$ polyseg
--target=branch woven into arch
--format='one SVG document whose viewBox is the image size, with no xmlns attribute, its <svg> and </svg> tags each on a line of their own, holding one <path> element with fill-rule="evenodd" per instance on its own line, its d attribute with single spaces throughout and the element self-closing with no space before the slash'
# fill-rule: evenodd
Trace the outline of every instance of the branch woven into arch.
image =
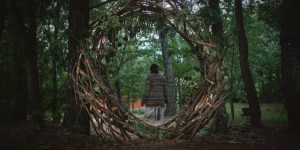
<svg viewBox="0 0 300 150">
<path fill-rule="evenodd" d="M 143 121 L 136 117 L 123 107 L 122 102 L 118 100 L 116 96 L 111 92 L 109 87 L 95 68 L 97 68 L 86 56 L 82 51 L 76 65 L 75 75 L 73 79 L 75 93 L 78 101 L 89 114 L 91 122 L 96 132 L 102 139 L 107 140 L 126 141 L 138 137 L 144 139 L 174 139 L 193 138 L 197 131 L 209 122 L 212 118 L 216 110 L 224 103 L 225 95 L 223 89 L 225 84 L 215 85 L 209 81 L 214 81 L 214 75 L 218 69 L 220 61 L 214 61 L 210 68 L 207 76 L 207 80 L 204 80 L 198 84 L 197 88 L 190 100 L 186 102 L 175 118 L 164 124 L 163 124 L 161 128 L 154 127 L 143 122 Z"/>
<path fill-rule="evenodd" d="M 126 109 L 120 100 L 113 93 L 108 82 L 107 78 L 106 66 L 100 62 L 102 61 L 105 48 L 103 45 L 93 45 L 93 50 L 96 56 L 95 60 L 87 55 L 87 50 L 81 49 L 78 59 L 74 67 L 73 82 L 77 103 L 83 107 L 88 113 L 93 127 L 99 137 L 104 140 L 125 141 L 138 138 L 143 139 L 153 139 L 157 140 L 168 139 L 180 139 L 193 138 L 197 132 L 209 122 L 215 115 L 218 108 L 223 104 L 226 96 L 225 85 L 225 81 L 221 78 L 217 76 L 222 66 L 222 62 L 217 56 L 213 56 L 211 59 L 206 61 L 207 66 L 205 78 L 196 86 L 190 98 L 185 103 L 175 117 L 171 120 L 158 127 L 151 126 L 135 116 Z M 174 24 L 172 24 L 173 28 L 177 32 L 187 40 L 197 45 L 202 44 L 202 45 L 215 48 L 210 43 L 206 43 L 201 40 L 196 40 L 183 32 Z M 156 3 L 152 2 L 153 5 L 147 5 L 147 9 L 154 8 L 165 15 L 166 11 L 159 7 L 154 7 Z M 103 39 L 102 35 L 98 33 L 93 35 L 93 39 L 96 39 L 97 43 Z M 140 5 L 144 6 L 146 4 L 142 4 L 138 5 L 130 5 L 137 7 L 128 9 L 134 11 L 145 7 L 139 7 Z M 129 10 L 124 10 L 128 5 L 118 11 L 119 15 L 125 14 Z M 174 2 L 173 7 L 178 6 L 178 4 Z M 132 0 L 128 2 L 136 3 L 136 1 Z M 206 55 L 211 53 L 202 51 Z M 98 53 L 95 52 L 96 47 L 98 48 Z M 168 14 L 175 14 L 168 11 Z M 138 11 L 143 12 L 143 10 Z"/>
</svg>

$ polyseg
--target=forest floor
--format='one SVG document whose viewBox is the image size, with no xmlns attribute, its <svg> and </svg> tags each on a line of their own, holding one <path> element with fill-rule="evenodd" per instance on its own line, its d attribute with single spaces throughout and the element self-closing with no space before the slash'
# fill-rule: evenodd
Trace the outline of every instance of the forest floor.
<svg viewBox="0 0 300 150">
<path fill-rule="evenodd" d="M 300 132 L 289 132 L 285 123 L 267 124 L 263 124 L 263 127 L 259 129 L 250 129 L 248 125 L 244 124 L 231 125 L 230 130 L 227 134 L 216 134 L 208 133 L 204 135 L 198 135 L 192 140 L 169 140 L 157 142 L 144 140 L 134 141 L 127 143 L 104 143 L 98 140 L 96 136 L 88 136 L 65 131 L 60 125 L 48 124 L 46 129 L 42 131 L 34 129 L 31 122 L 24 122 L 20 123 L 0 123 L 0 150 L 12 150 L 16 149 L 25 150 L 33 150 L 37 149 L 42 150 L 46 150 L 53 149 L 58 150 L 62 149 L 73 150 L 80 150 L 91 149 L 95 150 L 100 149 L 110 150 L 114 149 L 147 150 L 153 149 L 158 150 L 165 150 L 169 149 L 176 150 L 189 150 L 193 149 L 210 150 L 300 150 Z"/>
</svg>

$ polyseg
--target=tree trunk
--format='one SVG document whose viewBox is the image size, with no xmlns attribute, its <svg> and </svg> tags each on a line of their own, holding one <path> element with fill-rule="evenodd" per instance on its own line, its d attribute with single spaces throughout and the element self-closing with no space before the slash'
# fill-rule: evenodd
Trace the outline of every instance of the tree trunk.
<svg viewBox="0 0 300 150">
<path fill-rule="evenodd" d="M 300 103 L 299 99 L 300 95 L 300 64 L 300 24 L 298 19 L 297 19 L 300 12 L 299 5 L 300 7 L 300 2 L 297 0 L 282 0 L 281 23 L 281 33 L 280 37 L 281 51 L 281 80 L 282 78 L 281 87 L 281 91 L 282 97 L 286 105 L 288 113 L 288 126 L 289 130 L 298 130 L 299 132 L 300 126 L 300 113 L 299 109 Z"/>
<path fill-rule="evenodd" d="M 51 103 L 52 111 L 53 121 L 55 122 L 59 122 L 60 118 L 60 116 L 58 112 L 57 105 L 57 98 L 58 100 L 57 93 L 57 79 L 56 74 L 57 76 L 56 60 L 56 56 L 55 56 L 54 57 L 52 61 L 52 67 L 53 65 L 52 72 L 52 86 L 53 94 Z M 55 51 L 54 54 L 55 55 L 56 55 L 56 50 L 53 51 Z"/>
<path fill-rule="evenodd" d="M 30 0 L 28 1 L 29 13 L 29 21 L 28 23 L 29 27 L 27 32 L 28 36 L 27 35 L 28 38 L 26 42 L 25 40 L 25 46 L 27 51 L 28 57 L 29 66 L 30 78 L 31 95 L 33 107 L 33 114 L 32 118 L 35 123 L 39 125 L 39 127 L 43 128 L 44 126 L 44 118 L 43 105 L 43 101 L 40 90 L 38 72 L 38 65 L 37 60 L 38 62 L 37 43 L 37 35 L 36 14 L 36 4 L 34 0 Z"/>
<path fill-rule="evenodd" d="M 27 120 L 27 104 L 29 101 L 29 92 L 27 68 L 26 58 L 26 49 L 24 49 L 24 46 L 27 41 L 25 28 L 23 18 L 24 18 L 21 14 L 19 10 L 16 6 L 15 1 L 12 2 L 12 7 L 13 9 L 11 10 L 15 18 L 14 18 L 12 23 L 13 27 L 16 30 L 13 30 L 13 38 L 12 43 L 14 43 L 13 50 L 14 48 L 14 58 L 15 64 L 16 84 L 17 84 L 16 93 L 15 116 L 14 116 L 16 121 L 23 121 Z"/>
<path fill-rule="evenodd" d="M 172 61 L 171 57 L 168 52 L 168 40 L 167 33 L 168 33 L 167 29 L 163 28 L 159 33 L 160 40 L 161 44 L 163 60 L 164 64 L 165 72 L 167 83 L 168 94 L 169 98 L 168 99 L 168 103 L 167 108 L 165 114 L 168 115 L 174 115 L 176 112 L 176 108 L 175 89 L 175 82 L 173 76 Z"/>
<path fill-rule="evenodd" d="M 18 35 L 20 32 L 15 34 L 16 38 L 16 40 L 14 40 L 15 44 L 15 53 L 14 57 L 16 65 L 15 68 L 17 89 L 16 87 L 16 104 L 15 111 L 16 109 L 15 120 L 18 121 L 26 121 L 27 119 L 27 104 L 29 100 L 28 81 L 28 77 L 26 67 L 25 55 L 23 47 L 23 43 L 22 40 L 24 39 L 18 38 L 23 36 Z"/>
<path fill-rule="evenodd" d="M 77 124 L 81 125 L 83 128 L 82 132 L 88 135 L 90 134 L 90 126 L 88 114 L 84 108 L 76 102 L 73 84 L 71 77 L 76 73 L 72 71 L 75 64 L 75 62 L 78 57 L 78 53 L 83 43 L 84 45 L 84 39 L 86 39 L 88 35 L 89 31 L 89 1 L 75 0 L 70 0 L 69 5 L 69 44 L 68 65 L 69 81 L 67 89 L 67 100 L 68 106 L 65 115 L 63 123 L 63 127 L 69 128 Z"/>
<path fill-rule="evenodd" d="M 250 114 L 250 123 L 251 127 L 261 127 L 261 113 L 259 104 L 259 100 L 255 88 L 254 83 L 250 69 L 248 59 L 248 45 L 247 38 L 245 33 L 243 19 L 242 4 L 242 0 L 235 0 L 235 7 L 236 27 L 238 39 L 238 43 L 240 52 L 240 65 L 242 77 L 243 79 L 246 92 L 246 96 L 249 104 Z"/>
<path fill-rule="evenodd" d="M 58 94 L 57 74 L 57 55 L 58 48 L 57 44 L 53 45 L 52 43 L 52 52 L 53 50 L 52 57 L 52 87 L 53 93 L 52 97 L 51 106 L 52 112 L 53 122 L 59 122 L 61 118 L 61 116 L 58 111 L 57 106 L 58 108 L 57 102 L 58 104 L 58 99 L 57 92 Z M 57 32 L 58 32 L 58 28 L 56 27 L 55 26 L 54 39 L 58 39 Z"/>
<path fill-rule="evenodd" d="M 117 97 L 120 101 L 122 99 L 121 90 L 121 83 L 120 79 L 116 79 L 115 83 L 114 84 L 116 91 Z"/>
<path fill-rule="evenodd" d="M 234 101 L 235 97 L 234 88 L 234 82 L 235 78 L 233 74 L 234 62 L 234 55 L 235 57 L 234 48 L 232 51 L 231 69 L 230 70 L 230 84 L 229 82 L 230 86 L 230 90 L 229 88 L 230 96 L 230 106 L 231 110 L 232 120 L 234 120 Z"/>
<path fill-rule="evenodd" d="M 214 13 L 215 15 L 214 22 L 212 25 L 212 35 L 213 33 L 215 43 L 217 43 L 220 55 L 221 54 L 223 53 L 224 44 L 223 43 L 224 38 L 223 35 L 223 28 L 221 14 L 220 8 L 219 6 L 220 0 L 210 0 L 209 2 L 209 6 Z M 215 123 L 214 127 L 214 131 L 217 133 L 226 133 L 227 131 L 227 122 L 226 111 L 225 102 L 217 112 L 218 114 Z M 220 69 L 222 69 L 221 67 L 220 65 Z M 218 82 L 218 79 L 217 80 Z"/>
<path fill-rule="evenodd" d="M 36 34 L 37 30 L 36 19 L 36 4 L 33 0 L 29 0 L 27 4 L 29 9 L 28 16 L 25 16 L 28 18 L 28 22 L 26 22 L 25 23 L 23 14 L 20 12 L 16 5 L 16 1 L 14 0 L 10 2 L 12 2 L 12 4 L 13 12 L 17 19 L 17 25 L 19 26 L 20 32 L 21 32 L 24 44 L 25 52 L 27 54 L 27 58 L 29 67 L 30 87 L 30 92 L 33 112 L 32 113 L 32 118 L 33 122 L 41 128 L 44 128 L 44 122 L 43 101 L 41 95 L 39 84 L 38 73 L 38 66 L 37 61 L 38 57 L 37 50 L 37 39 Z M 29 25 L 26 29 L 25 24 Z"/>
<path fill-rule="evenodd" d="M 4 30 L 5 26 L 5 20 L 6 10 L 5 12 L 6 6 L 6 0 L 1 0 L 0 3 L 0 43 L 1 41 Z"/>
</svg>

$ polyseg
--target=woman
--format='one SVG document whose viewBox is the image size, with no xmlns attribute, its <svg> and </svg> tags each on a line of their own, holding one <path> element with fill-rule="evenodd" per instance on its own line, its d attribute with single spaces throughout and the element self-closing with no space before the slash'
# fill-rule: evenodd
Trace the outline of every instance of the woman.
<svg viewBox="0 0 300 150">
<path fill-rule="evenodd" d="M 143 96 L 142 99 L 142 105 L 146 105 L 144 116 L 145 118 L 155 117 L 155 126 L 159 126 L 163 124 L 164 114 L 164 105 L 168 103 L 168 92 L 166 88 L 166 80 L 164 76 L 159 74 L 159 70 L 158 65 L 154 64 L 153 63 L 150 67 L 150 69 L 151 73 L 147 76 L 146 83 L 145 91 Z"/>
</svg>

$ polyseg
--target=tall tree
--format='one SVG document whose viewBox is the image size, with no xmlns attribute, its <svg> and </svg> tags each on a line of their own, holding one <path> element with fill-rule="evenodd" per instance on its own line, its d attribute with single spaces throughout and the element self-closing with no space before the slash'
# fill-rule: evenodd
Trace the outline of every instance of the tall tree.
<svg viewBox="0 0 300 150">
<path fill-rule="evenodd" d="M 89 29 L 89 1 L 75 0 L 70 0 L 69 3 L 69 43 L 68 66 L 68 75 L 69 81 L 67 89 L 67 99 L 68 105 L 63 122 L 63 127 L 69 128 L 76 124 L 80 125 L 84 128 L 82 132 L 86 134 L 90 134 L 90 126 L 88 114 L 84 108 L 76 102 L 74 90 L 73 86 L 72 77 L 75 73 L 73 68 L 78 57 L 79 50 L 84 46 L 84 40 L 88 37 Z"/>
<path fill-rule="evenodd" d="M 55 122 L 59 122 L 62 116 L 61 115 L 59 111 L 59 104 L 58 106 L 59 99 L 58 80 L 59 80 L 58 76 L 61 69 L 59 67 L 59 62 L 62 57 L 58 55 L 63 53 L 59 50 L 62 49 L 62 45 L 63 41 L 60 39 L 64 39 L 64 36 L 62 36 L 62 31 L 63 25 L 60 21 L 60 19 L 64 17 L 63 12 L 61 11 L 65 11 L 64 6 L 67 2 L 57 2 L 59 1 L 46 5 L 52 10 L 51 13 L 47 14 L 48 19 L 47 20 L 48 27 L 46 33 L 47 33 L 47 37 L 49 44 L 50 55 L 52 67 L 51 70 L 51 74 L 52 86 L 51 90 L 52 90 L 51 110 L 54 123 Z"/>
<path fill-rule="evenodd" d="M 58 101 L 58 94 L 57 73 L 58 51 L 58 47 L 59 49 L 57 42 L 54 43 L 50 41 L 52 40 L 50 39 L 49 39 L 51 51 L 52 51 L 51 55 L 52 73 L 52 90 L 53 94 L 52 96 L 51 107 L 53 119 L 54 122 L 59 122 L 60 118 L 60 115 L 58 111 L 58 105 L 57 107 Z M 55 26 L 54 29 L 54 36 L 53 34 L 54 39 L 58 39 L 58 26 Z M 57 17 L 56 19 L 58 19 Z"/>
<path fill-rule="evenodd" d="M 6 0 L 2 0 L 1 2 L 0 0 L 0 42 L 1 42 L 3 31 L 4 33 L 5 24 L 5 20 L 6 10 L 5 12 L 6 8 Z"/>
<path fill-rule="evenodd" d="M 223 55 L 224 51 L 224 41 L 223 28 L 221 14 L 220 5 L 219 7 L 220 0 L 210 0 L 209 2 L 209 6 L 214 15 L 214 18 L 212 22 L 212 33 L 214 37 L 216 44 L 217 42 L 219 52 L 221 56 Z M 217 116 L 214 128 L 215 126 L 215 132 L 219 133 L 223 133 L 227 132 L 227 122 L 226 111 L 225 102 L 220 109 L 218 111 L 218 118 Z M 221 68 L 219 69 L 223 69 L 225 68 Z"/>
<path fill-rule="evenodd" d="M 167 82 L 168 96 L 168 103 L 166 111 L 166 115 L 174 115 L 176 112 L 176 108 L 175 89 L 175 83 L 174 79 L 173 74 L 172 60 L 168 50 L 168 29 L 165 27 L 163 27 L 163 28 L 159 30 L 159 35 L 161 46 L 162 53 L 164 66 L 165 70 L 165 74 Z"/>
<path fill-rule="evenodd" d="M 44 119 L 43 104 L 43 100 L 41 94 L 40 87 L 40 83 L 38 73 L 38 65 L 37 60 L 38 62 L 37 43 L 37 37 L 36 8 L 36 4 L 35 0 L 28 0 L 28 11 L 29 11 L 28 15 L 29 15 L 27 35 L 27 41 L 24 41 L 29 64 L 30 80 L 30 88 L 33 107 L 33 121 L 37 123 L 40 127 L 44 127 Z"/>
<path fill-rule="evenodd" d="M 300 24 L 297 19 L 300 12 L 299 5 L 300 7 L 300 1 L 296 0 L 283 0 L 281 10 L 281 33 L 280 37 L 281 53 L 281 81 L 282 79 L 281 86 L 282 98 L 286 103 L 288 114 L 288 126 L 289 130 L 300 130 L 300 114 L 299 107 L 300 103 L 299 99 L 300 95 L 300 53 Z"/>
<path fill-rule="evenodd" d="M 67 47 L 67 30 L 65 29 L 67 26 L 66 21 L 60 21 L 62 20 L 66 20 L 67 16 L 67 8 L 68 2 L 66 1 L 52 0 L 50 1 L 42 1 L 38 2 L 37 19 L 38 17 L 38 30 L 40 34 L 38 34 L 39 50 L 39 70 L 41 86 L 41 92 L 46 104 L 49 104 L 49 107 L 44 108 L 46 112 L 52 112 L 52 118 L 54 122 L 60 122 L 62 115 L 61 111 L 64 105 L 63 105 L 66 93 L 66 89 L 58 87 L 65 87 L 66 75 L 62 73 L 68 68 L 64 63 L 66 62 L 66 58 L 65 54 L 68 52 L 65 50 Z"/>
<path fill-rule="evenodd" d="M 20 32 L 17 27 L 15 28 L 14 37 L 15 39 L 11 41 L 14 42 L 14 47 L 12 48 L 15 53 L 14 54 L 15 67 L 16 83 L 17 84 L 16 89 L 16 96 L 15 113 L 16 111 L 15 117 L 14 115 L 16 121 L 23 121 L 27 120 L 27 104 L 29 101 L 28 79 L 27 68 L 26 57 L 23 46 L 23 40 L 20 35 L 20 33 L 23 34 L 25 33 Z"/>
<path fill-rule="evenodd" d="M 243 19 L 242 4 L 242 0 L 235 0 L 235 9 L 236 29 L 238 38 L 238 42 L 240 54 L 240 64 L 241 72 L 244 83 L 246 94 L 247 99 L 249 104 L 250 114 L 250 123 L 251 127 L 261 127 L 261 113 L 260 108 L 259 101 L 256 90 L 255 89 L 253 78 L 251 73 L 248 58 L 248 43 L 247 38 L 245 32 Z"/>
<path fill-rule="evenodd" d="M 13 12 L 13 15 L 9 21 L 9 25 L 11 25 L 13 29 L 10 31 L 12 34 L 10 42 L 11 42 L 11 47 L 9 47 L 13 50 L 14 54 L 13 56 L 15 65 L 14 70 L 15 71 L 16 91 L 14 92 L 16 97 L 14 111 L 15 109 L 14 119 L 17 121 L 25 121 L 27 118 L 27 104 L 29 101 L 28 79 L 27 69 L 26 56 L 26 52 L 24 48 L 24 45 L 26 38 L 25 39 L 26 33 L 24 27 L 23 17 L 25 17 L 20 14 L 19 8 L 15 7 L 16 6 L 13 2 L 12 9 L 8 10 Z"/>
<path fill-rule="evenodd" d="M 44 127 L 44 121 L 43 102 L 40 91 L 40 82 L 38 76 L 38 66 L 37 62 L 38 58 L 37 49 L 37 38 L 36 11 L 36 3 L 34 0 L 30 0 L 25 4 L 27 9 L 26 10 L 28 13 L 25 15 L 22 14 L 20 9 L 21 8 L 17 7 L 17 2 L 15 0 L 11 1 L 13 10 L 13 14 L 15 15 L 17 21 L 16 22 L 17 25 L 20 30 L 20 32 L 24 46 L 25 51 L 27 60 L 28 60 L 29 69 L 30 89 L 30 93 L 32 105 L 32 118 L 35 124 L 42 128 Z M 22 102 L 22 104 L 26 104 L 26 102 Z M 26 105 L 24 106 L 20 106 L 22 107 L 26 107 Z M 25 82 L 27 81 L 23 81 L 21 82 Z M 19 110 L 23 110 L 25 109 L 21 109 Z"/>
</svg>

